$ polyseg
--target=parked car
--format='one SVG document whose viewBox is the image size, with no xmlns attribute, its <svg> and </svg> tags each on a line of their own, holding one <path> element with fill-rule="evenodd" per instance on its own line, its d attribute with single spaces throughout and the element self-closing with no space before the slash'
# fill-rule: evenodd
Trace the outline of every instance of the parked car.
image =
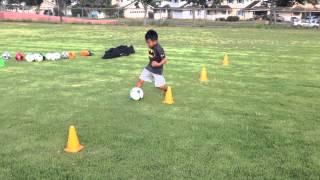
<svg viewBox="0 0 320 180">
<path fill-rule="evenodd" d="M 319 28 L 320 26 L 319 22 L 317 20 L 301 19 L 303 20 L 294 21 L 293 24 L 294 27 L 302 27 L 315 28 Z"/>
<path fill-rule="evenodd" d="M 316 16 L 309 16 L 304 19 L 312 21 L 320 22 L 320 18 Z"/>
</svg>

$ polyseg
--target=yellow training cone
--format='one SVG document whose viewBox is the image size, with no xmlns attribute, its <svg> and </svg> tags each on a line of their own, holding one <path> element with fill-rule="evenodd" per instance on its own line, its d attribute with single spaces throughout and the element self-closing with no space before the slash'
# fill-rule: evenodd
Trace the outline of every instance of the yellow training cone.
<svg viewBox="0 0 320 180">
<path fill-rule="evenodd" d="M 227 54 L 224 55 L 223 64 L 224 66 L 228 66 L 229 64 L 229 59 Z"/>
<path fill-rule="evenodd" d="M 163 103 L 168 104 L 169 104 L 169 105 L 174 103 L 173 97 L 172 90 L 170 86 L 168 86 L 165 96 L 165 99 L 164 99 Z"/>
<path fill-rule="evenodd" d="M 203 64 L 200 74 L 200 77 L 199 78 L 200 82 L 208 82 L 208 77 L 206 68 Z"/>
<path fill-rule="evenodd" d="M 76 130 L 74 126 L 70 126 L 69 128 L 69 132 L 67 146 L 64 150 L 65 152 L 74 153 L 79 152 L 82 148 L 83 150 L 83 147 L 80 143 Z"/>
</svg>

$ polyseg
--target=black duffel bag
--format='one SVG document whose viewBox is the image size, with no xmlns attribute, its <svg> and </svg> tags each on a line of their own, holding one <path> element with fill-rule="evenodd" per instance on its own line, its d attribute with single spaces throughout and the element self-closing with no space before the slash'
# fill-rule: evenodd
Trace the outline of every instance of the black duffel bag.
<svg viewBox="0 0 320 180">
<path fill-rule="evenodd" d="M 101 58 L 106 59 L 110 59 L 123 56 L 129 56 L 131 54 L 135 53 L 134 47 L 132 45 L 130 46 L 120 45 L 122 46 L 119 46 L 115 48 L 111 48 L 105 52 L 104 56 Z"/>
</svg>

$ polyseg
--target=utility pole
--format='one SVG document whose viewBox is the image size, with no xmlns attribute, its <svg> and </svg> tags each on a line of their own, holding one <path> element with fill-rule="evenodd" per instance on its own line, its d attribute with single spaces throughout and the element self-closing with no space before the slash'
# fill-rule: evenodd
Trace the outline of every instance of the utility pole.
<svg viewBox="0 0 320 180">
<path fill-rule="evenodd" d="M 276 24 L 276 0 L 271 0 L 270 10 L 269 25 L 274 24 Z"/>
<path fill-rule="evenodd" d="M 192 10 L 192 23 L 194 27 L 195 25 L 195 7 L 193 7 Z"/>
<path fill-rule="evenodd" d="M 58 11 L 58 15 L 60 18 L 60 23 L 63 23 L 62 12 L 61 14 L 62 8 L 62 0 L 56 0 L 58 6 L 57 7 Z"/>
</svg>

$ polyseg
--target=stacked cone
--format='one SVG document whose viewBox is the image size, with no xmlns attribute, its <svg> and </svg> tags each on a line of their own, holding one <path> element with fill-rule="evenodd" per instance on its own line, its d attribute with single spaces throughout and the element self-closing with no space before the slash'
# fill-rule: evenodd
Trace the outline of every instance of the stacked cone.
<svg viewBox="0 0 320 180">
<path fill-rule="evenodd" d="M 173 95 L 172 90 L 170 86 L 168 86 L 165 96 L 165 98 L 163 102 L 164 104 L 168 104 L 169 105 L 174 104 Z"/>
<path fill-rule="evenodd" d="M 199 81 L 202 82 L 207 83 L 208 82 L 208 78 L 207 71 L 205 65 L 203 65 L 200 73 Z"/>
<path fill-rule="evenodd" d="M 225 54 L 224 57 L 223 62 L 223 66 L 228 66 L 229 64 L 229 59 L 227 54 Z"/>
<path fill-rule="evenodd" d="M 80 143 L 76 130 L 74 126 L 70 126 L 69 128 L 69 132 L 67 144 L 66 148 L 64 150 L 65 152 L 74 153 L 78 152 L 83 149 L 83 147 Z"/>
</svg>

